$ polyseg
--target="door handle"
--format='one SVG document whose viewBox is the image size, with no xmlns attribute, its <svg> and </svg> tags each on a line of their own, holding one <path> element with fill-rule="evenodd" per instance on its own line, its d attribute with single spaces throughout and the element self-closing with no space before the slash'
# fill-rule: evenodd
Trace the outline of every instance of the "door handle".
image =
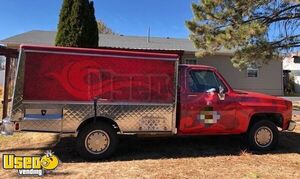
<svg viewBox="0 0 300 179">
<path fill-rule="evenodd" d="M 188 97 L 197 97 L 199 95 L 188 95 Z"/>
</svg>

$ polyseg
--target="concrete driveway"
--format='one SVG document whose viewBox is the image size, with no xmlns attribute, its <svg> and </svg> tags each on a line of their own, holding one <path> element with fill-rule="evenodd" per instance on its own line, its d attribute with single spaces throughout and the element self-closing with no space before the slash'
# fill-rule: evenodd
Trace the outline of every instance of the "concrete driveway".
<svg viewBox="0 0 300 179">
<path fill-rule="evenodd" d="M 300 102 L 300 97 L 284 97 L 286 96 L 282 97 L 283 98 L 293 102 L 298 102 L 296 101 Z"/>
<path fill-rule="evenodd" d="M 293 110 L 293 115 L 300 115 L 300 111 L 298 110 Z"/>
<path fill-rule="evenodd" d="M 288 100 L 294 102 L 292 103 L 299 102 L 300 102 L 300 97 L 281 97 L 287 99 Z M 293 110 L 293 115 L 300 115 L 300 110 Z"/>
</svg>

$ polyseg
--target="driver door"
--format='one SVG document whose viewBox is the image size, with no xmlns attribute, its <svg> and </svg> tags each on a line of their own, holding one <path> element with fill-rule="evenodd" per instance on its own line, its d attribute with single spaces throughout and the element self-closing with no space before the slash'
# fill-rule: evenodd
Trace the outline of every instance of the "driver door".
<svg viewBox="0 0 300 179">
<path fill-rule="evenodd" d="M 180 93 L 180 112 L 179 133 L 184 134 L 193 134 L 204 135 L 224 133 L 230 133 L 236 129 L 238 125 L 235 115 L 236 111 L 236 103 L 234 100 L 233 94 L 229 92 L 229 89 L 219 76 L 214 70 L 196 69 L 186 69 L 185 73 L 182 73 L 181 80 L 185 82 L 183 86 L 181 86 Z"/>
</svg>

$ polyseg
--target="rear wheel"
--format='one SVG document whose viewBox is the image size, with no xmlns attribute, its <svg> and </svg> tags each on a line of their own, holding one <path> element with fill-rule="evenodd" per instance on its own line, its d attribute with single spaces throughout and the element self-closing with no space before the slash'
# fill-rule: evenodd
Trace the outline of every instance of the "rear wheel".
<svg viewBox="0 0 300 179">
<path fill-rule="evenodd" d="M 103 159 L 110 157 L 112 155 L 116 148 L 118 143 L 118 139 L 116 131 L 113 127 L 113 126 L 106 123 L 100 122 L 96 122 L 98 123 L 92 123 L 88 124 L 80 130 L 77 139 L 77 150 L 80 155 L 84 158 L 88 160 L 92 160 Z"/>
<path fill-rule="evenodd" d="M 247 136 L 249 145 L 251 149 L 261 151 L 266 151 L 274 149 L 277 145 L 278 141 L 278 130 L 275 124 L 272 122 L 265 120 L 264 120 L 253 124 L 249 131 Z"/>
</svg>

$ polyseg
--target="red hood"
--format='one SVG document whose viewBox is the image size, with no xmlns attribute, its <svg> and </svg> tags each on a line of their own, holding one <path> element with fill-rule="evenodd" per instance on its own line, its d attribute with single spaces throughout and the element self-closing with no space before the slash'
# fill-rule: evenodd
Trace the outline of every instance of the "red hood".
<svg viewBox="0 0 300 179">
<path fill-rule="evenodd" d="M 234 90 L 234 92 L 242 96 L 253 98 L 258 98 L 262 100 L 274 100 L 281 101 L 283 102 L 284 101 L 286 102 L 289 101 L 283 98 L 278 97 L 265 94 L 261 93 L 247 91 L 241 90 Z"/>
<path fill-rule="evenodd" d="M 260 93 L 237 90 L 234 90 L 236 97 L 240 106 L 241 111 L 248 109 L 249 114 L 260 113 L 275 113 L 280 114 L 283 119 L 282 123 L 283 129 L 286 129 L 288 125 L 288 121 L 291 120 L 292 116 L 292 102 L 283 98 L 273 96 Z"/>
</svg>

